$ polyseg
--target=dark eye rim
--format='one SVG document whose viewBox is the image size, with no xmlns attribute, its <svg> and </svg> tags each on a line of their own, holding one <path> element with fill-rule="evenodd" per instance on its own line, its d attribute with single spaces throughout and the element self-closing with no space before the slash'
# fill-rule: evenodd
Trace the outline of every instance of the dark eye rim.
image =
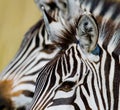
<svg viewBox="0 0 120 110">
<path fill-rule="evenodd" d="M 70 81 L 66 81 L 64 82 L 63 82 L 59 88 L 59 90 L 61 90 L 67 92 L 71 91 L 74 86 L 75 86 L 76 82 Z"/>
<path fill-rule="evenodd" d="M 56 48 L 56 46 L 51 44 L 45 44 L 43 50 L 42 51 L 46 52 L 44 53 L 49 53 L 49 54 L 53 52 Z"/>
<path fill-rule="evenodd" d="M 54 50 L 55 48 L 55 46 L 53 45 L 47 44 L 49 45 L 45 45 L 44 48 L 44 49 L 49 50 Z"/>
</svg>

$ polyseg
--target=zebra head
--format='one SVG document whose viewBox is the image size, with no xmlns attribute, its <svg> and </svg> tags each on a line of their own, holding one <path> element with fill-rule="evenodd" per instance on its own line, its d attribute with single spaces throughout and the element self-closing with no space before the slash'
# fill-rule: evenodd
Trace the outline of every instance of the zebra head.
<svg viewBox="0 0 120 110">
<path fill-rule="evenodd" d="M 74 24 L 71 22 L 68 23 L 66 20 L 63 22 L 49 22 L 48 17 L 44 11 L 44 16 L 46 17 L 47 29 L 52 37 L 52 41 L 59 47 L 60 45 L 61 50 L 57 56 L 48 63 L 42 68 L 40 70 L 37 80 L 35 92 L 32 102 L 28 108 L 28 110 L 105 110 L 109 109 L 114 110 L 119 110 L 120 103 L 119 100 L 120 96 L 119 91 L 120 77 L 119 73 L 120 69 L 119 70 L 120 64 L 120 30 L 118 26 L 117 29 L 115 25 L 112 21 L 97 25 L 99 24 L 95 21 L 99 21 L 99 19 L 95 19 L 91 14 L 83 13 Z"/>
<path fill-rule="evenodd" d="M 77 24 L 69 24 L 69 23 L 63 27 L 58 23 L 54 24 L 50 22 L 49 27 L 50 29 L 51 27 L 52 35 L 57 38 L 55 38 L 54 41 L 57 45 L 62 47 L 61 52 L 52 60 L 41 69 L 38 77 L 36 86 L 35 93 L 33 100 L 28 110 L 75 110 L 95 109 L 97 110 L 97 105 L 96 101 L 98 97 L 92 95 L 99 89 L 97 80 L 99 60 L 100 54 L 100 48 L 98 45 L 98 27 L 96 22 L 92 15 L 84 14 L 79 17 Z M 54 25 L 57 29 L 52 30 Z M 92 52 L 97 50 L 98 48 L 98 53 Z M 97 95 L 99 94 L 100 96 L 100 90 Z"/>
<path fill-rule="evenodd" d="M 79 16 L 82 10 L 81 11 L 79 0 L 35 0 L 36 5 L 41 9 L 41 6 L 44 6 L 47 11 L 47 12 L 55 9 L 58 10 L 59 16 L 60 16 L 65 19 L 70 20 L 74 19 L 74 18 Z"/>
<path fill-rule="evenodd" d="M 43 17 L 42 19 L 31 28 L 29 30 L 25 35 L 24 40 L 23 40 L 19 50 L 16 55 L 13 59 L 3 71 L 0 75 L 0 110 L 24 110 L 26 105 L 27 105 L 31 102 L 34 92 L 36 80 L 37 77 L 39 72 L 39 69 L 45 65 L 48 62 L 58 53 L 60 49 L 56 47 L 56 46 L 49 36 L 46 30 L 46 29 Z M 55 16 L 54 12 L 51 13 Z"/>
</svg>

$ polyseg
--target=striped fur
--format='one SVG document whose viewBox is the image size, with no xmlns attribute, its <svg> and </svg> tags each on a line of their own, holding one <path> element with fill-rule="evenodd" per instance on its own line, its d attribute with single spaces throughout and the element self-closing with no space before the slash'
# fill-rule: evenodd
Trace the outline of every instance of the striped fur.
<svg viewBox="0 0 120 110">
<path fill-rule="evenodd" d="M 99 37 L 97 43 L 100 49 L 100 54 L 86 53 L 83 50 L 83 49 L 80 44 L 80 40 L 78 36 L 77 30 L 78 24 L 74 24 L 74 25 L 69 22 L 71 24 L 64 27 L 56 32 L 57 42 L 56 40 L 57 45 L 61 46 L 61 48 L 63 43 L 63 47 L 60 53 L 52 60 L 41 69 L 39 75 L 37 79 L 37 83 L 35 93 L 33 100 L 31 104 L 28 108 L 28 110 L 68 110 L 66 109 L 73 110 L 119 110 L 120 104 L 120 99 L 119 101 L 120 95 L 120 61 L 119 63 L 120 55 L 120 23 L 116 24 L 115 25 L 114 20 L 110 20 L 110 18 L 106 20 L 102 19 L 99 15 L 99 17 L 97 17 L 95 23 L 97 20 L 98 24 L 97 24 L 99 31 Z M 70 38 L 73 39 L 69 42 L 65 41 L 69 41 Z M 80 20 L 82 15 L 80 15 Z"/>
<path fill-rule="evenodd" d="M 42 19 L 37 23 L 26 33 L 23 41 L 18 52 L 14 58 L 10 63 L 3 71 L 0 75 L 0 108 L 1 110 L 5 109 L 8 110 L 25 109 L 25 106 L 29 104 L 31 101 L 34 94 L 36 79 L 38 75 L 39 71 L 39 69 L 45 65 L 48 62 L 59 52 L 59 48 L 56 48 L 56 47 L 52 41 L 50 39 L 46 31 L 45 25 L 43 19 Z M 2 88 L 9 88 L 8 90 L 10 91 L 5 91 L 7 90 Z M 6 95 L 10 96 L 6 98 Z M 5 84 L 3 83 L 8 82 Z M 9 85 L 10 83 L 10 87 Z"/>
<path fill-rule="evenodd" d="M 119 33 L 119 4 L 115 4 L 115 6 L 113 2 L 107 2 L 95 0 L 93 2 L 88 0 L 81 1 L 76 0 L 75 4 L 71 5 L 71 9 L 67 10 L 68 12 L 64 15 L 64 11 L 62 12 L 57 1 L 49 0 L 47 6 L 53 6 L 57 7 L 60 11 L 59 16 L 63 16 L 66 19 L 73 19 L 77 17 L 83 13 L 84 11 L 81 12 L 81 9 L 85 9 L 87 12 L 91 12 L 95 17 L 98 23 L 99 30 L 99 34 L 98 45 L 100 46 L 102 53 L 101 57 L 97 57 L 93 55 L 89 55 L 87 57 L 88 61 L 86 63 L 86 55 L 82 54 L 81 47 L 79 50 L 78 43 L 80 43 L 76 40 L 76 36 L 72 34 L 77 32 L 74 31 L 76 30 L 72 30 L 73 33 L 69 32 L 73 29 L 77 29 L 75 24 L 72 28 L 66 28 L 62 30 L 67 30 L 62 34 L 59 38 L 63 37 L 61 43 L 57 42 L 58 47 L 54 46 L 45 31 L 43 20 L 42 20 L 37 24 L 26 34 L 20 49 L 15 57 L 2 73 L 0 76 L 1 81 L 0 84 L 0 93 L 6 93 L 0 97 L 0 101 L 6 102 L 0 105 L 2 108 L 7 107 L 6 109 L 10 110 L 16 109 L 16 107 L 20 109 L 24 109 L 24 105 L 30 104 L 28 103 L 31 102 L 35 87 L 35 83 L 38 73 L 40 73 L 38 80 L 39 83 L 37 84 L 36 91 L 40 88 L 41 93 L 36 92 L 34 98 L 33 103 L 33 107 L 31 104 L 31 109 L 38 110 L 43 110 L 50 102 L 46 97 L 45 101 L 41 102 L 42 98 L 38 99 L 40 94 L 44 93 L 45 83 L 47 80 L 51 81 L 51 79 L 47 79 L 48 75 L 47 74 L 45 78 L 43 74 L 52 70 L 54 74 L 54 69 L 59 66 L 56 64 L 61 64 L 59 68 L 63 68 L 57 71 L 62 71 L 62 73 L 69 70 L 64 70 L 64 69 L 64 65 L 68 59 L 71 66 L 73 68 L 74 63 L 73 57 L 79 61 L 85 63 L 85 67 L 86 72 L 88 67 L 92 70 L 90 72 L 97 80 L 93 84 L 97 85 L 95 87 L 101 89 L 96 94 L 100 96 L 100 99 L 96 96 L 93 97 L 93 105 L 85 99 L 90 99 L 87 94 L 87 89 L 82 86 L 81 88 L 81 81 L 76 84 L 73 80 L 76 79 L 77 75 L 70 80 L 70 87 L 69 84 L 69 76 L 66 76 L 66 80 L 68 77 L 68 82 L 62 81 L 60 80 L 57 86 L 53 89 L 53 93 L 58 88 L 63 91 L 62 93 L 66 98 L 66 91 L 70 92 L 69 91 L 71 84 L 74 89 L 69 93 L 78 93 L 76 100 L 80 99 L 81 106 L 82 110 L 85 108 L 89 109 L 95 106 L 102 110 L 109 108 L 115 108 L 115 110 L 120 107 L 117 107 L 118 103 L 120 104 L 119 98 L 120 96 L 118 93 L 120 92 L 119 85 L 119 74 L 117 75 L 119 72 L 120 59 L 119 52 L 120 43 L 119 42 L 120 38 Z M 44 68 L 40 69 L 42 67 L 59 52 L 59 46 L 62 46 L 63 43 L 64 45 L 62 48 L 61 52 L 54 60 L 47 64 Z M 79 15 L 75 17 L 73 11 L 76 6 L 80 6 L 77 11 L 80 11 Z M 59 93 L 55 92 L 52 96 L 49 95 L 49 91 L 47 91 L 49 96 L 53 98 L 59 99 Z M 80 109 L 78 104 L 75 100 L 75 102 L 71 108 Z M 47 108 L 52 110 L 57 109 L 67 109 L 65 105 L 61 108 L 53 108 L 51 107 Z M 65 62 L 63 56 L 70 51 L 70 55 L 65 57 Z M 76 52 L 77 51 L 82 57 L 73 54 L 72 52 Z M 65 36 L 71 35 L 72 40 L 70 40 Z M 85 78 L 89 78 L 92 76 L 87 76 L 83 77 L 82 82 Z M 58 104 L 57 100 L 54 100 L 54 105 Z M 66 99 L 68 106 L 71 101 Z M 110 66 L 106 68 L 106 72 L 104 71 L 107 64 Z M 90 90 L 91 96 L 93 96 L 93 91 Z M 89 60 L 93 60 L 93 56 L 95 61 L 88 62 Z M 101 63 L 96 66 L 96 61 Z M 106 75 L 110 70 L 110 76 Z M 82 70 L 78 69 L 79 72 L 82 73 Z M 5 95 L 9 95 L 6 100 Z M 45 106 L 41 104 L 45 102 L 46 100 Z M 2 89 L 3 85 L 6 89 Z M 53 75 L 52 72 L 49 76 Z M 62 105 L 62 100 L 59 100 L 60 101 Z M 4 82 L 8 82 L 5 85 Z M 6 90 L 11 92 L 5 92 Z M 82 58 L 85 59 L 81 61 Z M 101 70 L 99 75 L 99 70 Z M 51 1 L 52 1 L 52 5 L 51 5 Z M 110 33 L 110 29 L 112 30 Z M 60 76 L 58 75 L 56 78 Z M 92 82 L 92 80 L 89 81 Z M 20 100 L 25 100 L 23 101 Z"/>
</svg>

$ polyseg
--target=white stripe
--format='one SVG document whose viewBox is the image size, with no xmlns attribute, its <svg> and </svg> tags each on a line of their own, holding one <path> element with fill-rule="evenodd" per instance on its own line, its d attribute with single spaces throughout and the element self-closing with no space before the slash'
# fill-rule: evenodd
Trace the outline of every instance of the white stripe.
<svg viewBox="0 0 120 110">
<path fill-rule="evenodd" d="M 116 24 L 116 28 L 119 24 L 120 22 L 120 14 L 118 14 L 118 15 L 114 21 L 114 23 Z"/>
<path fill-rule="evenodd" d="M 86 9 L 86 11 L 90 12 L 91 7 L 92 3 L 90 2 L 91 3 L 87 4 Z"/>
<path fill-rule="evenodd" d="M 107 98 L 107 94 L 106 87 L 107 89 L 106 85 L 105 74 L 104 68 L 105 68 L 106 54 L 106 53 L 103 49 L 103 55 L 101 61 L 101 69 L 100 67 L 101 72 L 102 86 L 103 100 L 104 98 L 105 102 L 106 110 L 108 110 L 108 103 Z"/>
<path fill-rule="evenodd" d="M 16 92 L 20 90 L 30 90 L 28 91 L 34 92 L 35 88 L 35 86 L 30 84 L 21 84 L 17 86 L 18 87 L 13 88 L 12 92 Z"/>
<path fill-rule="evenodd" d="M 111 101 L 111 105 L 110 103 L 111 107 L 110 106 L 111 110 L 113 110 L 114 102 L 113 88 L 113 85 L 114 81 L 113 83 L 114 79 L 115 67 L 115 61 L 111 56 L 111 63 L 109 77 L 109 83 L 110 91 Z"/>
<path fill-rule="evenodd" d="M 118 31 L 115 31 L 108 45 L 108 49 L 107 49 L 110 54 L 111 54 L 118 45 L 120 42 L 120 29 L 116 30 Z"/>
<path fill-rule="evenodd" d="M 112 5 L 108 10 L 103 17 L 103 19 L 107 20 L 111 19 L 111 18 L 115 11 L 116 7 L 115 6 L 117 5 Z"/>
<path fill-rule="evenodd" d="M 86 110 L 84 103 L 80 96 L 80 87 L 78 87 L 77 90 L 76 96 L 77 95 L 75 100 L 75 104 L 76 102 L 78 106 L 79 106 L 80 110 Z"/>
<path fill-rule="evenodd" d="M 100 15 L 101 11 L 102 11 L 104 2 L 102 0 L 98 3 L 98 7 L 97 5 L 95 9 L 93 12 L 94 15 L 96 16 Z"/>
<path fill-rule="evenodd" d="M 119 85 L 119 93 L 118 104 L 118 110 L 120 109 L 120 83 Z"/>
</svg>

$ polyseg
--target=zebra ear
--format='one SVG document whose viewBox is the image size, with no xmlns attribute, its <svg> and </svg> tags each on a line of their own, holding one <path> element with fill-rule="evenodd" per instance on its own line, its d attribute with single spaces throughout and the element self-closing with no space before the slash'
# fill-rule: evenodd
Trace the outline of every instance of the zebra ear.
<svg viewBox="0 0 120 110">
<path fill-rule="evenodd" d="M 81 12 L 79 3 L 79 0 L 67 0 L 68 4 L 67 2 L 68 6 L 67 5 L 68 10 L 68 16 L 71 18 L 78 17 L 78 12 L 80 16 Z"/>
<path fill-rule="evenodd" d="M 53 40 L 53 33 L 51 31 L 51 25 L 54 21 L 55 23 L 55 21 L 46 11 L 43 5 L 41 8 L 42 9 L 43 17 L 45 24 L 46 30 L 51 40 Z"/>
<path fill-rule="evenodd" d="M 70 20 L 76 18 L 74 17 L 78 17 L 78 12 L 80 15 L 81 12 L 79 2 L 79 0 L 55 0 L 55 2 L 60 11 L 60 16 L 61 16 L 66 19 Z"/>
<path fill-rule="evenodd" d="M 60 11 L 60 13 L 62 17 L 66 17 L 68 14 L 68 2 L 67 4 L 68 0 L 55 0 L 55 2 Z"/>
<path fill-rule="evenodd" d="M 97 23 L 96 23 L 94 18 L 90 15 L 84 14 L 80 19 L 78 23 L 78 33 L 80 44 L 80 45 L 83 49 L 85 52 L 91 52 L 95 49 L 98 39 L 98 30 Z"/>
<path fill-rule="evenodd" d="M 57 35 L 61 34 L 59 33 L 62 28 L 63 30 L 63 24 L 61 22 L 57 21 L 49 15 L 46 11 L 44 7 L 42 7 L 43 16 L 45 24 L 46 30 L 48 34 L 51 41 L 54 42 L 59 42 L 59 39 Z"/>
</svg>

